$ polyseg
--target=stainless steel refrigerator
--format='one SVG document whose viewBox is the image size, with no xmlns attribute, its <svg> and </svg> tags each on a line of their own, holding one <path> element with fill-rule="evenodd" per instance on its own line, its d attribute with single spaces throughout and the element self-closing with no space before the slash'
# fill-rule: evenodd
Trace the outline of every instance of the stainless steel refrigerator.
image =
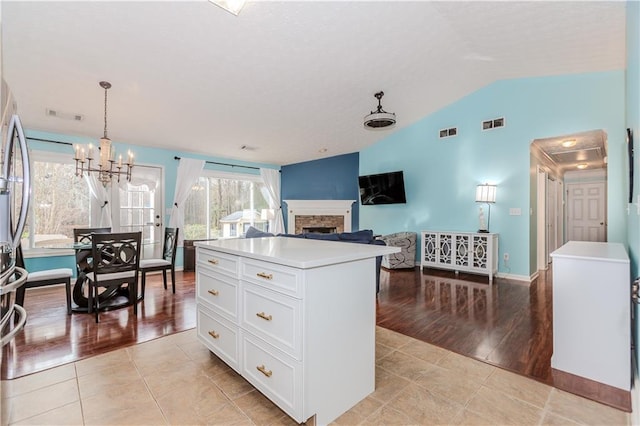
<svg viewBox="0 0 640 426">
<path fill-rule="evenodd" d="M 27 217 L 31 189 L 28 151 L 26 141 L 20 119 L 16 113 L 17 105 L 9 88 L 0 77 L 0 111 L 2 139 L 0 161 L 0 312 L 0 347 L 10 342 L 23 327 L 26 321 L 27 313 L 22 307 L 15 305 L 15 298 L 16 290 L 25 283 L 28 275 L 26 271 L 16 265 L 16 250 L 20 243 L 22 234 Z"/>
</svg>

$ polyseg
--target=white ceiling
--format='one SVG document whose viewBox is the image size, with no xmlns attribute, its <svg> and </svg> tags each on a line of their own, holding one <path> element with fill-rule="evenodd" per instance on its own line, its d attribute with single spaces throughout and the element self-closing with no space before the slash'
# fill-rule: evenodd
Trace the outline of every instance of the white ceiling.
<svg viewBox="0 0 640 426">
<path fill-rule="evenodd" d="M 100 80 L 110 81 L 108 121 L 109 137 L 114 141 L 210 155 L 225 158 L 284 165 L 357 151 L 496 80 L 514 78 L 625 69 L 625 2 L 468 2 L 332 1 L 249 1 L 238 18 L 207 1 L 19 2 L 2 1 L 3 74 L 14 93 L 26 128 L 99 138 L 103 129 L 103 90 L 97 85 Z M 363 117 L 377 107 L 374 93 L 384 89 L 383 108 L 398 115 L 395 129 L 374 131 L 363 129 Z M 82 122 L 46 116 L 46 109 L 85 116 Z"/>
</svg>

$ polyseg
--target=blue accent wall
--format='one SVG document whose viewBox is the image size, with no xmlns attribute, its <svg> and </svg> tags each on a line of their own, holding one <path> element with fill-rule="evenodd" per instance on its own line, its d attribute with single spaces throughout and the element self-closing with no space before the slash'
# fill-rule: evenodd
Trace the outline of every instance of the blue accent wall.
<svg viewBox="0 0 640 426">
<path fill-rule="evenodd" d="M 357 200 L 353 205 L 352 216 L 352 230 L 359 230 L 359 194 L 358 183 L 359 153 L 352 153 L 323 159 L 282 166 L 281 171 L 281 188 L 282 200 Z M 285 226 L 285 230 L 288 222 L 287 207 L 283 207 Z"/>
<path fill-rule="evenodd" d="M 624 190 L 626 186 L 625 165 L 626 156 L 624 71 L 506 80 L 495 82 L 422 119 L 416 123 L 399 130 L 360 153 L 360 175 L 402 169 L 404 173 L 407 205 L 363 206 L 360 210 L 360 227 L 373 229 L 380 234 L 402 231 L 477 231 L 479 223 L 475 192 L 476 185 L 486 183 L 497 184 L 497 202 L 491 206 L 490 231 L 499 233 L 500 272 L 528 278 L 536 270 L 536 265 L 530 265 L 530 250 L 537 243 L 530 240 L 531 215 L 535 215 L 530 204 L 530 144 L 534 139 L 553 137 L 602 128 L 608 135 L 608 241 L 627 243 L 627 217 Z M 481 131 L 481 121 L 505 116 L 505 127 L 487 131 Z M 458 127 L 458 137 L 439 139 L 439 129 Z M 521 216 L 509 215 L 510 208 L 520 208 Z M 504 252 L 511 254 L 507 266 L 501 261 Z"/>
</svg>

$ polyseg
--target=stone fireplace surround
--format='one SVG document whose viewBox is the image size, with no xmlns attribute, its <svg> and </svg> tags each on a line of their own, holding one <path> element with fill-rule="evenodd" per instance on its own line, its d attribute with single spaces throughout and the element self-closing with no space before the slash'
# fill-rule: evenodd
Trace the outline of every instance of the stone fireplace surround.
<svg viewBox="0 0 640 426">
<path fill-rule="evenodd" d="M 352 206 L 356 200 L 284 200 L 287 205 L 288 218 L 287 223 L 287 233 L 292 234 L 302 233 L 303 227 L 335 227 L 338 232 L 351 232 Z"/>
</svg>

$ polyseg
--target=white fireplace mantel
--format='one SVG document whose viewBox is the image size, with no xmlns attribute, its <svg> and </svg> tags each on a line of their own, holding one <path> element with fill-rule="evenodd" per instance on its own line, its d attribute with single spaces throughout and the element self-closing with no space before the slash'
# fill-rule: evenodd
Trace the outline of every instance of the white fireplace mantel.
<svg viewBox="0 0 640 426">
<path fill-rule="evenodd" d="M 344 222 L 344 232 L 351 232 L 352 205 L 357 200 L 283 200 L 287 203 L 288 219 L 287 233 L 295 233 L 295 218 L 297 215 L 302 216 L 319 215 L 336 216 L 343 216 Z"/>
</svg>

